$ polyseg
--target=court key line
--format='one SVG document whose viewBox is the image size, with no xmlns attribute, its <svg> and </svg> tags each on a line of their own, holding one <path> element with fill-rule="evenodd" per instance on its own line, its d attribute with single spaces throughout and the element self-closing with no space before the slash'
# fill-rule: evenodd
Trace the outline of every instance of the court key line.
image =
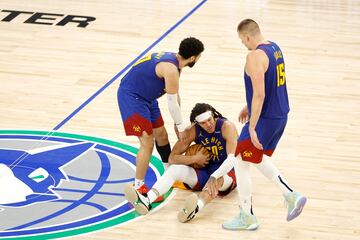
<svg viewBox="0 0 360 240">
<path fill-rule="evenodd" d="M 189 17 L 204 4 L 207 0 L 203 0 L 184 16 L 176 23 L 163 34 L 147 48 L 139 55 L 133 60 L 123 69 L 119 72 L 109 81 L 102 87 L 97 91 L 82 104 L 63 120 L 57 125 L 54 127 L 52 131 L 56 131 L 62 127 L 64 125 L 73 117 L 87 105 L 96 97 L 115 81 L 121 75 L 127 70 L 136 62 L 142 57 L 151 49 L 156 45 L 170 33 L 174 30 L 183 22 Z"/>
<path fill-rule="evenodd" d="M 156 45 L 169 34 L 174 30 L 183 22 L 189 17 L 204 4 L 208 0 L 203 0 L 197 5 L 177 22 L 148 47 L 133 60 L 102 87 L 91 96 L 83 103 L 63 120 L 58 124 L 51 130 L 47 132 L 47 134 L 43 136 L 40 140 L 46 140 L 54 134 L 58 130 L 63 126 L 72 118 L 86 106 L 109 86 L 121 75 L 127 70 L 136 62 L 141 58 L 151 49 Z M 11 164 L 11 169 L 12 169 L 19 164 L 28 157 L 29 153 L 25 152 Z M 39 146 L 43 143 L 34 144 Z"/>
</svg>

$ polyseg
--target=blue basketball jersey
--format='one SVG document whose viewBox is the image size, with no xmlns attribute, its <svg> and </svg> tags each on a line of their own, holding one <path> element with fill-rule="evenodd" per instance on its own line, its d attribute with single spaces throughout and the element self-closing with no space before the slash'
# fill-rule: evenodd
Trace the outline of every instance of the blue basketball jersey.
<svg viewBox="0 0 360 240">
<path fill-rule="evenodd" d="M 263 105 L 261 115 L 259 116 L 266 118 L 285 118 L 290 110 L 286 85 L 285 69 L 285 65 L 283 55 L 281 50 L 277 44 L 273 42 L 268 43 L 270 44 L 261 44 L 256 48 L 263 50 L 267 55 L 269 59 L 269 65 L 267 70 L 265 74 L 265 97 Z M 244 76 L 246 92 L 246 96 L 247 104 L 249 112 L 249 117 L 251 114 L 251 105 L 253 94 L 252 82 L 250 78 L 244 70 Z"/>
<path fill-rule="evenodd" d="M 216 125 L 214 133 L 209 133 L 204 130 L 204 129 L 197 125 L 195 125 L 196 127 L 196 132 L 195 143 L 201 144 L 209 150 L 213 155 L 212 159 L 211 159 L 206 167 L 210 172 L 210 174 L 216 170 L 225 160 L 227 157 L 226 146 L 226 142 L 222 135 L 222 133 L 221 129 L 223 125 L 226 120 L 225 118 L 220 118 L 216 120 Z"/>
<path fill-rule="evenodd" d="M 120 86 L 124 90 L 129 91 L 148 101 L 152 101 L 162 96 L 165 92 L 165 80 L 157 76 L 155 71 L 156 65 L 160 62 L 169 62 L 174 64 L 178 69 L 180 74 L 179 63 L 176 57 L 176 53 L 168 52 L 160 52 L 158 53 L 153 53 L 143 58 L 133 65 L 129 72 L 125 75 L 121 81 Z"/>
</svg>

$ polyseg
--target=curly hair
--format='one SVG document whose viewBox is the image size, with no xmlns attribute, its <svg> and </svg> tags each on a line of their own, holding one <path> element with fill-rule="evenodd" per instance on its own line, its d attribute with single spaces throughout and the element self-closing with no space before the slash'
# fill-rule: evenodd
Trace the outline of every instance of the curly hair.
<svg viewBox="0 0 360 240">
<path fill-rule="evenodd" d="M 192 56 L 197 56 L 202 52 L 204 51 L 204 47 L 203 43 L 199 40 L 193 37 L 189 37 L 182 40 L 179 47 L 179 55 L 180 55 L 185 59 L 187 59 L 191 57 Z"/>
<path fill-rule="evenodd" d="M 190 122 L 195 123 L 197 123 L 196 119 L 195 121 L 196 116 L 197 116 L 207 111 L 211 111 L 214 118 L 224 118 L 221 113 L 220 113 L 214 108 L 209 104 L 205 103 L 197 103 L 192 110 L 190 116 Z"/>
</svg>

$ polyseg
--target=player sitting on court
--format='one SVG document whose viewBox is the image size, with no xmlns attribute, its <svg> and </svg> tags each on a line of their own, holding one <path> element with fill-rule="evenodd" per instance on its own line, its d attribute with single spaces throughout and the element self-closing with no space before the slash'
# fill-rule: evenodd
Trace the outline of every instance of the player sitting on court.
<svg viewBox="0 0 360 240">
<path fill-rule="evenodd" d="M 193 124 L 186 129 L 186 141 L 177 141 L 172 150 L 169 159 L 170 166 L 162 176 L 158 180 L 147 194 L 141 194 L 132 186 L 128 185 L 125 189 L 125 197 L 134 207 L 139 214 L 144 215 L 148 213 L 151 208 L 151 203 L 160 196 L 166 193 L 176 181 L 183 182 L 187 188 L 197 191 L 201 191 L 200 195 L 192 194 L 186 200 L 184 206 L 177 215 L 180 222 L 187 222 L 194 218 L 199 211 L 217 195 L 210 195 L 206 185 L 207 181 L 216 181 L 220 195 L 226 195 L 236 187 L 236 180 L 234 170 L 223 176 L 211 176 L 227 158 L 234 158 L 234 154 L 238 135 L 235 125 L 224 117 L 210 105 L 205 103 L 197 103 L 193 109 L 190 116 L 190 120 Z M 183 154 L 189 147 L 192 142 L 201 145 L 191 153 L 184 155 Z"/>
</svg>

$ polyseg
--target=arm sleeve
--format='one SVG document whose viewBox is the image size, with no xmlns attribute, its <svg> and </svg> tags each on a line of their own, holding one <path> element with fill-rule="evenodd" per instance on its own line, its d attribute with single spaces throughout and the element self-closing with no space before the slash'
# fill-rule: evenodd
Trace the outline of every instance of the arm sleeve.
<svg viewBox="0 0 360 240">
<path fill-rule="evenodd" d="M 223 176 L 229 172 L 234 166 L 237 159 L 234 155 L 235 154 L 228 154 L 228 156 L 227 158 L 215 172 L 210 175 L 214 177 L 217 179 L 222 176 Z"/>
<path fill-rule="evenodd" d="M 185 129 L 187 125 L 184 122 L 182 118 L 181 111 L 181 109 L 178 103 L 177 98 L 177 94 L 167 94 L 168 106 L 169 111 L 179 131 L 179 132 L 183 132 Z"/>
</svg>

